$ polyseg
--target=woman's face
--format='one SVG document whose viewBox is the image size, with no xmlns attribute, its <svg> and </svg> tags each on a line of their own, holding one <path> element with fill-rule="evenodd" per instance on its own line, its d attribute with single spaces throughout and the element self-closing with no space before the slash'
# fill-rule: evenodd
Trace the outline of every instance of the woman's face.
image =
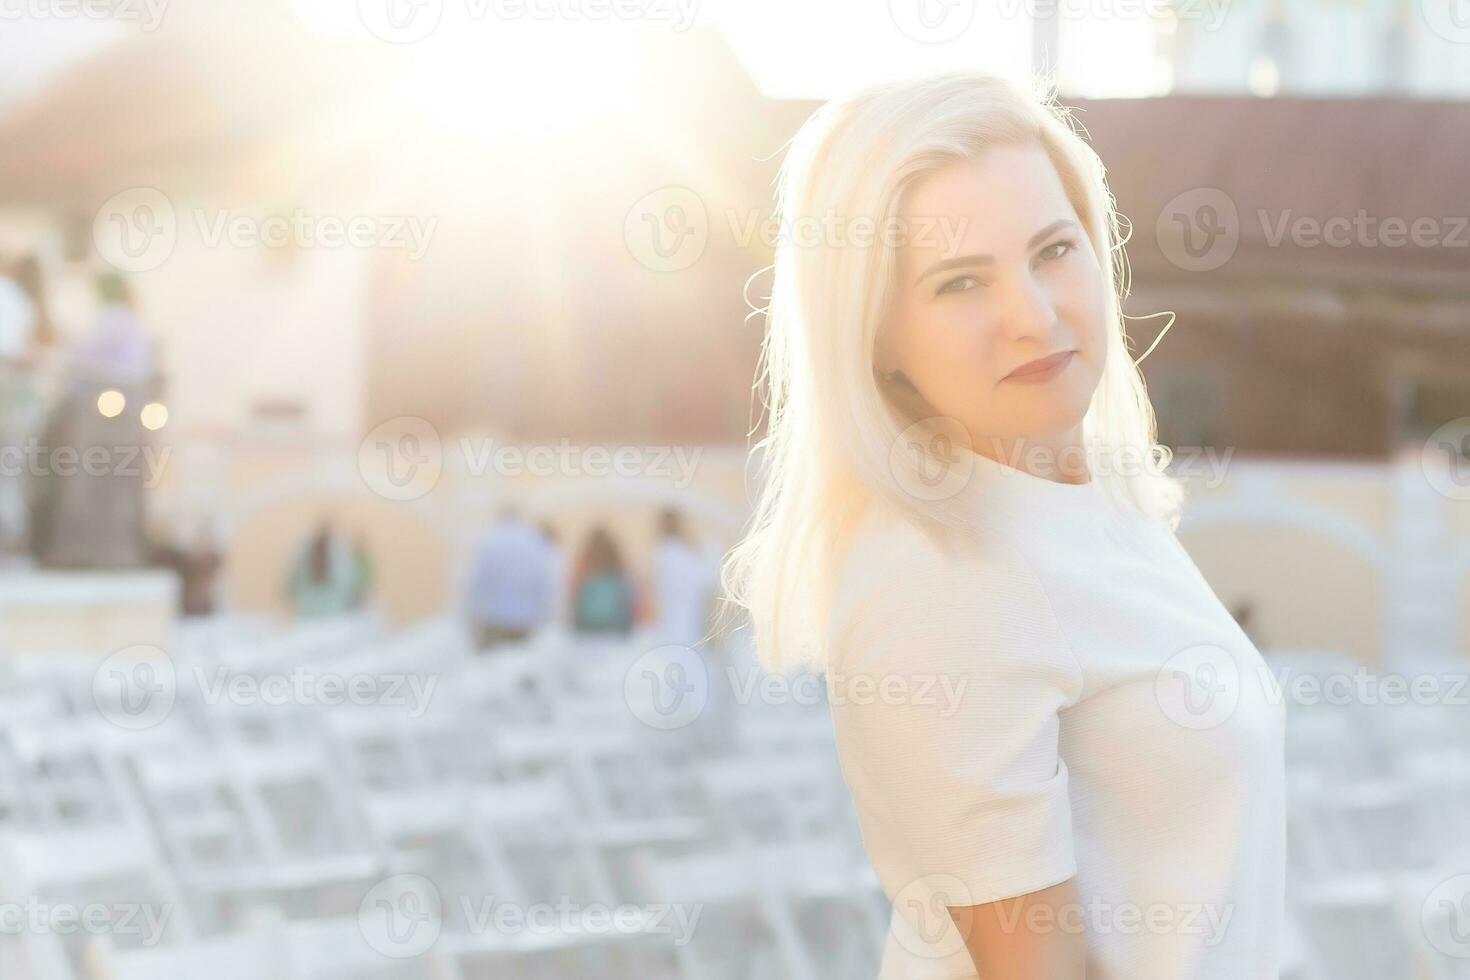
<svg viewBox="0 0 1470 980">
<path fill-rule="evenodd" d="M 957 163 L 924 179 L 911 190 L 902 210 L 903 227 L 914 232 L 899 248 L 894 298 L 877 340 L 877 369 L 904 372 L 922 400 L 910 410 L 952 418 L 966 427 L 978 452 L 995 440 L 1025 440 L 1046 444 L 1080 441 L 1080 425 L 1100 377 L 1106 353 L 1105 298 L 1101 266 L 1049 158 L 1039 144 L 993 147 L 977 160 Z M 952 234 L 921 233 L 932 224 Z"/>
</svg>

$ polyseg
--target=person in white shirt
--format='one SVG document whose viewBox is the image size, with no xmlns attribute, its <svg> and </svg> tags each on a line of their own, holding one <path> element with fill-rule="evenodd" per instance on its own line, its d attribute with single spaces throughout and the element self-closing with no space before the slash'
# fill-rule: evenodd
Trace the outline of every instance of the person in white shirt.
<svg viewBox="0 0 1470 980">
<path fill-rule="evenodd" d="M 1278 977 L 1284 901 L 1283 704 L 1258 652 L 1225 609 L 1174 536 L 1183 495 L 1172 478 L 1121 314 L 1121 237 L 1100 161 L 1050 97 L 980 73 L 954 73 L 876 87 L 824 106 L 792 141 L 778 192 L 783 228 L 837 216 L 839 239 L 789 236 L 778 243 L 766 342 L 770 429 L 762 445 L 765 478 L 751 531 L 729 559 L 730 598 L 748 610 L 761 659 L 774 670 L 806 664 L 825 671 L 839 754 L 870 859 L 893 909 L 880 977 L 1087 980 L 1263 980 Z"/>
<path fill-rule="evenodd" d="M 12 264 L 0 276 L 0 444 L 1 450 L 17 456 L 36 443 L 44 419 L 46 400 L 42 382 L 44 364 L 54 341 L 45 279 L 39 259 L 31 254 Z M 29 565 L 26 553 L 31 532 L 25 468 L 16 464 L 18 459 L 10 459 L 0 469 L 0 565 Z"/>
<path fill-rule="evenodd" d="M 662 643 L 694 647 L 706 637 L 715 590 L 718 583 L 718 557 L 694 544 L 686 533 L 681 513 L 671 508 L 661 512 L 659 518 L 660 530 L 653 557 L 655 590 L 658 612 L 658 635 Z"/>
<path fill-rule="evenodd" d="M 553 557 L 549 544 L 541 531 L 521 518 L 514 509 L 507 508 L 479 542 L 473 564 L 467 593 L 468 614 L 481 650 L 524 640 L 550 617 L 554 600 Z"/>
</svg>

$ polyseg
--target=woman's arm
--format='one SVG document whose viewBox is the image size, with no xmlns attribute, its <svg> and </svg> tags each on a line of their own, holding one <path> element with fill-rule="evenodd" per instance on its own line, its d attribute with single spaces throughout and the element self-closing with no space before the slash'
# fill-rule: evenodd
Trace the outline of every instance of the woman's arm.
<svg viewBox="0 0 1470 980">
<path fill-rule="evenodd" d="M 1076 911 L 1080 908 L 1075 877 L 1036 892 L 983 905 L 949 908 L 952 916 L 980 977 L 986 980 L 1084 980 L 1086 973 L 1086 938 Z"/>
</svg>

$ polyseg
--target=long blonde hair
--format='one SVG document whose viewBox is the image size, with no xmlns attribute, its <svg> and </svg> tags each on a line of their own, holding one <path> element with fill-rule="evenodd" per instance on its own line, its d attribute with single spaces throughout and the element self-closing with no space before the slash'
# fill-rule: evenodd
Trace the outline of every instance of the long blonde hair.
<svg viewBox="0 0 1470 980">
<path fill-rule="evenodd" d="M 902 467 L 921 465 L 890 454 L 897 438 L 914 423 L 886 397 L 874 370 L 875 343 L 891 289 L 897 253 L 890 235 L 816 246 L 788 234 L 778 238 L 761 369 L 767 432 L 754 448 L 762 483 L 749 531 L 726 559 L 723 578 L 728 610 L 747 610 L 759 655 L 768 670 L 823 666 L 825 620 L 844 541 L 869 500 L 881 496 L 920 518 L 954 526 L 964 521 L 957 500 L 926 503 L 902 488 L 915 485 Z M 975 159 L 991 146 L 1037 143 L 1047 152 L 1102 266 L 1109 324 L 1106 364 L 1083 423 L 1089 447 L 1148 462 L 1136 471 L 1101 479 L 1111 498 L 1176 524 L 1180 487 L 1163 470 L 1169 450 L 1156 444 L 1154 414 L 1128 343 L 1121 307 L 1128 285 L 1120 224 L 1101 162 L 1051 92 L 1033 92 L 991 75 L 963 72 L 879 86 L 822 106 L 793 138 L 781 168 L 775 205 L 784 230 L 828 216 L 870 216 L 880 229 L 894 225 L 907 187 L 954 162 Z"/>
</svg>

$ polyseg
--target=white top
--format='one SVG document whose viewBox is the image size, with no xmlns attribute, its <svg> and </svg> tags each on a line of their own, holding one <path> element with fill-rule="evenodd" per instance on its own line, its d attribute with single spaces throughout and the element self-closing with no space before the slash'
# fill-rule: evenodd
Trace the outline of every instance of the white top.
<svg viewBox="0 0 1470 980">
<path fill-rule="evenodd" d="M 653 560 L 655 585 L 659 610 L 658 634 L 662 643 L 695 646 L 703 639 L 708 629 L 712 600 L 719 581 L 718 555 L 700 550 L 679 537 L 665 536 L 655 546 Z"/>
<path fill-rule="evenodd" d="M 946 909 L 1028 894 L 1076 876 L 1080 903 L 1055 922 L 1021 920 L 1015 927 L 1086 931 L 1089 980 L 1276 980 L 1284 905 L 1283 701 L 1263 661 L 1164 523 L 1112 505 L 1099 482 L 1061 485 L 977 456 L 962 498 L 974 528 L 925 532 L 885 504 L 874 504 L 862 522 L 836 592 L 827 680 L 842 767 L 859 815 L 868 855 L 895 910 L 880 978 L 973 978 L 974 966 Z"/>
<path fill-rule="evenodd" d="M 540 530 L 519 519 L 504 519 L 494 525 L 479 542 L 470 574 L 468 601 L 470 617 L 477 625 L 492 625 L 513 628 L 533 628 L 544 624 L 553 612 L 556 584 L 555 552 Z"/>
<path fill-rule="evenodd" d="M 25 353 L 32 339 L 36 316 L 35 307 L 20 286 L 10 279 L 0 276 L 0 360 L 20 357 Z"/>
</svg>

